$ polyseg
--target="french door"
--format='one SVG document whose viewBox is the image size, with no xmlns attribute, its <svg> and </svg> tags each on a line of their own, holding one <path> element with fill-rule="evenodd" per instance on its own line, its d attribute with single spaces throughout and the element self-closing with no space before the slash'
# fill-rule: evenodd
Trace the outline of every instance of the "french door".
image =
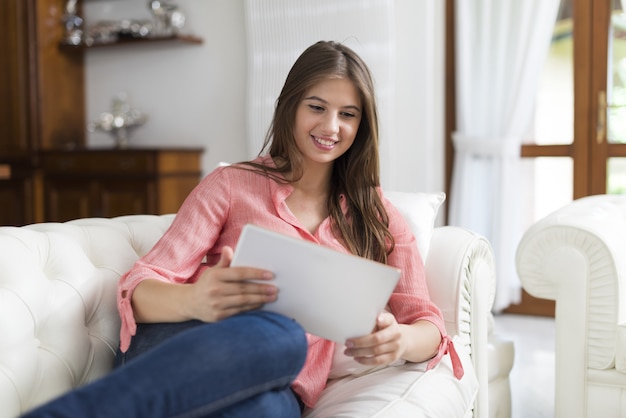
<svg viewBox="0 0 626 418">
<path fill-rule="evenodd" d="M 626 193 L 626 14 L 623 10 L 621 0 L 562 0 L 549 52 L 542 74 L 537 98 L 535 119 L 520 150 L 525 178 L 529 187 L 524 192 L 525 223 L 529 226 L 535 221 L 573 200 L 584 196 L 607 193 Z M 449 50 L 454 48 L 454 0 L 447 0 L 447 103 L 446 107 L 447 155 L 447 174 L 451 173 L 453 151 L 449 134 L 454 131 L 454 54 Z M 524 292 L 521 304 L 509 307 L 508 312 L 553 316 L 554 306 L 552 301 L 534 299 Z"/>
<path fill-rule="evenodd" d="M 595 124 L 595 141 L 590 141 L 590 180 L 587 194 L 598 194 L 602 193 L 619 194 L 626 194 L 626 9 L 626 0 L 605 1 L 607 2 L 593 2 L 593 12 L 597 22 L 593 30 L 598 32 L 592 43 L 592 59 L 605 64 L 604 68 L 599 68 L 591 76 L 591 94 L 596 100 L 592 113 L 596 115 Z"/>
<path fill-rule="evenodd" d="M 626 192 L 626 96 L 626 15 L 619 0 L 562 0 L 553 40 L 539 93 L 536 122 L 526 144 L 522 146 L 521 155 L 530 160 L 539 158 L 554 159 L 554 170 L 564 168 L 555 159 L 566 159 L 571 166 L 572 174 L 568 184 L 558 184 L 571 190 L 571 199 L 597 194 Z M 548 171 L 538 170 L 533 173 L 542 183 Z M 561 202 L 556 201 L 554 207 L 546 206 L 546 212 L 559 208 Z M 544 202 L 550 202 L 549 198 L 545 195 Z M 536 218 L 546 215 L 541 211 Z"/>
</svg>

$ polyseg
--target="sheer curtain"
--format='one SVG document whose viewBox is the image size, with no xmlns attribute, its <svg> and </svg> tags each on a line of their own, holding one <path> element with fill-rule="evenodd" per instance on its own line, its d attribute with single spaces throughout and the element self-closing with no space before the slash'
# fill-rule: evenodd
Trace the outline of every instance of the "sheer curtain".
<svg viewBox="0 0 626 418">
<path fill-rule="evenodd" d="M 453 135 L 455 153 L 449 211 L 449 224 L 470 228 L 486 236 L 494 247 L 498 282 L 494 310 L 500 311 L 513 303 L 519 302 L 521 287 L 515 271 L 514 258 L 517 244 L 521 236 L 520 201 L 520 163 L 519 150 L 532 118 L 539 77 L 549 46 L 560 0 L 457 0 L 455 5 L 456 13 L 456 52 L 457 130 Z"/>
</svg>

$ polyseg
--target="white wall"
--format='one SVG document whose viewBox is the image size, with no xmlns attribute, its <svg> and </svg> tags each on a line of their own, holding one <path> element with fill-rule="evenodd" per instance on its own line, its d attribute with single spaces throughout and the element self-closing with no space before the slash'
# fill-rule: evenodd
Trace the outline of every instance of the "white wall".
<svg viewBox="0 0 626 418">
<path fill-rule="evenodd" d="M 246 156 L 244 107 L 246 80 L 246 60 L 243 4 L 241 0 L 177 0 L 177 4 L 186 16 L 186 31 L 205 39 L 203 45 L 165 44 L 161 43 L 95 48 L 86 53 L 86 96 L 88 122 L 96 120 L 100 112 L 110 110 L 112 96 L 121 91 L 127 91 L 132 106 L 149 115 L 149 121 L 135 131 L 131 139 L 131 146 L 182 146 L 205 147 L 203 166 L 205 173 L 221 161 L 238 161 Z M 131 18 L 150 18 L 146 0 L 128 0 L 124 1 L 91 1 L 85 3 L 85 18 L 88 24 L 100 20 Z M 108 134 L 97 132 L 88 136 L 89 146 L 109 146 L 114 143 Z"/>
<path fill-rule="evenodd" d="M 397 125 L 396 130 L 399 151 L 396 156 L 397 168 L 388 187 L 398 190 L 431 192 L 445 190 L 445 150 L 444 146 L 445 122 L 444 104 L 445 84 L 445 2 L 440 0 L 417 1 L 411 0 L 396 0 L 396 55 L 398 61 L 396 65 L 396 99 L 395 108 Z"/>
<path fill-rule="evenodd" d="M 243 0 L 178 0 L 174 2 L 187 15 L 186 31 L 205 39 L 203 45 L 152 44 L 97 48 L 88 51 L 86 58 L 86 97 L 88 121 L 95 121 L 101 112 L 110 110 L 111 99 L 119 92 L 127 92 L 132 106 L 150 115 L 148 123 L 136 130 L 130 140 L 133 146 L 181 146 L 204 147 L 203 168 L 206 173 L 220 161 L 236 161 L 248 158 L 246 146 L 246 40 Z M 396 100 L 393 107 L 396 138 L 382 140 L 393 143 L 393 164 L 383 165 L 382 182 L 387 189 L 414 191 L 438 191 L 444 188 L 443 124 L 444 66 L 444 4 L 439 0 L 395 0 L 396 70 Z M 146 0 L 92 0 L 85 2 L 84 16 L 88 25 L 99 20 L 131 18 L 149 18 Z M 109 147 L 114 143 L 107 134 L 96 132 L 88 135 L 88 145 Z"/>
</svg>

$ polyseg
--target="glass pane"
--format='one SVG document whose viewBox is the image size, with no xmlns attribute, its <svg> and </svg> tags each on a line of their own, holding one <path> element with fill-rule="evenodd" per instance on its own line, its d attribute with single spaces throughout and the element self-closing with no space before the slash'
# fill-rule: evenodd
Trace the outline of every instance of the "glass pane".
<svg viewBox="0 0 626 418">
<path fill-rule="evenodd" d="M 609 40 L 608 63 L 608 75 L 607 98 L 608 103 L 607 116 L 607 138 L 610 143 L 615 143 L 626 144 L 626 14 L 622 9 L 619 0 L 614 0 L 610 29 Z"/>
<path fill-rule="evenodd" d="M 607 160 L 607 183 L 606 188 L 608 194 L 626 194 L 626 158 L 620 158 L 614 157 Z"/>
<path fill-rule="evenodd" d="M 574 89 L 573 78 L 573 39 L 572 0 L 562 0 L 548 55 L 541 76 L 536 104 L 534 130 L 534 143 L 539 145 L 560 144 L 571 144 L 573 140 Z"/>
<path fill-rule="evenodd" d="M 571 202 L 573 194 L 573 160 L 569 157 L 540 157 L 529 159 L 522 159 L 524 177 L 530 181 L 525 182 L 525 188 L 526 192 L 523 201 L 527 203 L 524 212 L 526 216 L 525 223 L 527 227 L 538 220 L 559 208 Z"/>
</svg>

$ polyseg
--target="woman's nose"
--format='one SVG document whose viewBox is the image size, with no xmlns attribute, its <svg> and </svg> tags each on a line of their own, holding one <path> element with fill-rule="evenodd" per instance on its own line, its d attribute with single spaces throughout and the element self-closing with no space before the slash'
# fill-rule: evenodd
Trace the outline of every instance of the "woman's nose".
<svg viewBox="0 0 626 418">
<path fill-rule="evenodd" d="M 338 132 L 339 130 L 339 120 L 338 115 L 328 112 L 325 116 L 323 122 L 323 126 L 322 126 L 325 134 L 333 134 Z"/>
</svg>

